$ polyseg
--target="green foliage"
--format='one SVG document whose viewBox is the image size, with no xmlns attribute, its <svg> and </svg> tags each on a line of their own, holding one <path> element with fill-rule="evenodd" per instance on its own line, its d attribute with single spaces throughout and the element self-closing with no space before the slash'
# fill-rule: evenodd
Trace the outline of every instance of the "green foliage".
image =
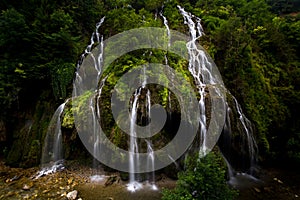
<svg viewBox="0 0 300 200">
<path fill-rule="evenodd" d="M 54 95 L 56 99 L 64 99 L 69 95 L 67 92 L 67 90 L 73 78 L 73 76 L 75 69 L 75 65 L 72 63 L 59 63 L 62 61 L 54 60 L 53 62 L 49 63 L 49 65 L 51 76 L 52 86 Z"/>
<path fill-rule="evenodd" d="M 287 154 L 290 160 L 294 161 L 296 164 L 300 165 L 300 151 L 299 153 L 300 145 L 300 133 L 295 133 L 292 137 L 288 139 L 287 146 Z"/>
<path fill-rule="evenodd" d="M 66 128 L 71 129 L 75 127 L 75 121 L 73 113 L 72 103 L 71 99 L 68 103 L 66 103 L 63 113 L 62 122 L 61 126 L 64 128 Z"/>
<path fill-rule="evenodd" d="M 225 169 L 222 163 L 221 158 L 215 155 L 215 153 L 210 153 L 203 158 L 199 160 L 196 156 L 188 158 L 186 165 L 187 169 L 183 172 L 179 172 L 176 188 L 173 190 L 164 190 L 162 200 L 184 200 L 207 199 L 218 199 L 222 200 L 229 199 L 233 199 L 237 196 L 237 192 L 229 187 L 226 182 L 225 175 Z"/>
</svg>

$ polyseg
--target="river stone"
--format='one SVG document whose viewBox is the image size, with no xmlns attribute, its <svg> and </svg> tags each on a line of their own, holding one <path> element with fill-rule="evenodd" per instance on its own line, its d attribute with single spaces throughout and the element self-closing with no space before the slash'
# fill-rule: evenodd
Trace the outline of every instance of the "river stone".
<svg viewBox="0 0 300 200">
<path fill-rule="evenodd" d="M 75 200 L 77 197 L 78 192 L 79 191 L 75 190 L 73 191 L 72 191 L 67 194 L 67 198 L 70 200 Z"/>
</svg>

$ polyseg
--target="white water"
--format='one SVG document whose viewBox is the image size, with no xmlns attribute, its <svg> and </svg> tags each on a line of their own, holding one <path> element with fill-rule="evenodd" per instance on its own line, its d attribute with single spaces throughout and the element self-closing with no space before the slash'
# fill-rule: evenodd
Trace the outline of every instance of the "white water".
<svg viewBox="0 0 300 200">
<path fill-rule="evenodd" d="M 42 164 L 46 164 L 50 162 L 55 162 L 59 160 L 63 159 L 63 151 L 62 142 L 61 121 L 61 115 L 63 112 L 65 105 L 68 101 L 67 99 L 67 101 L 60 105 L 55 112 L 50 122 L 47 134 L 45 141 L 45 146 L 42 158 Z"/>
<path fill-rule="evenodd" d="M 56 172 L 64 169 L 63 162 L 63 144 L 62 140 L 61 121 L 61 116 L 65 107 L 66 103 L 70 100 L 68 98 L 66 101 L 59 106 L 53 115 L 51 120 L 49 124 L 47 134 L 45 138 L 42 156 L 42 168 L 37 174 L 35 177 L 36 178 Z"/>
<path fill-rule="evenodd" d="M 152 147 L 152 143 L 148 140 L 146 140 L 147 146 L 147 155 L 148 153 L 147 160 L 147 169 L 150 173 L 150 177 L 149 175 L 148 180 L 151 184 L 154 184 L 155 182 L 155 168 L 154 163 L 155 165 L 154 160 L 155 162 L 154 157 L 154 152 Z"/>
<path fill-rule="evenodd" d="M 141 93 L 141 88 L 135 90 L 134 98 L 132 104 L 130 118 L 130 137 L 129 156 L 129 184 L 127 185 L 127 189 L 132 192 L 142 188 L 141 184 L 137 182 L 135 172 L 139 166 L 139 159 L 137 137 L 135 127 L 137 116 L 138 100 Z"/>
<path fill-rule="evenodd" d="M 141 165 L 146 164 L 146 168 L 149 172 L 148 175 L 147 186 L 154 190 L 158 189 L 155 183 L 155 160 L 153 147 L 150 138 L 144 140 L 147 145 L 147 163 L 140 163 L 139 156 L 139 148 L 137 138 L 137 134 L 135 129 L 135 125 L 137 122 L 137 114 L 138 108 L 143 106 L 146 108 L 141 111 L 145 113 L 141 114 L 148 119 L 146 123 L 150 123 L 151 117 L 151 94 L 150 90 L 146 88 L 147 81 L 146 72 L 146 66 L 144 66 L 142 71 L 143 77 L 142 81 L 142 86 L 136 90 L 133 97 L 134 97 L 131 103 L 130 124 L 130 135 L 129 158 L 129 182 L 127 185 L 127 189 L 132 192 L 136 191 L 143 188 L 143 184 L 138 181 L 136 172 Z M 139 103 L 139 98 L 146 89 L 146 101 L 142 104 Z M 146 130 L 150 137 L 151 131 L 149 125 Z"/>
<path fill-rule="evenodd" d="M 163 19 L 164 26 L 166 27 L 168 40 L 169 42 L 168 41 L 168 46 L 170 46 L 170 35 L 171 37 L 170 29 L 168 25 L 168 23 L 167 18 L 163 15 L 163 11 L 161 9 L 160 15 Z"/>
<path fill-rule="evenodd" d="M 182 8 L 178 6 L 180 12 L 184 19 L 184 24 L 188 25 L 191 38 L 191 40 L 187 43 L 187 47 L 189 56 L 189 65 L 188 69 L 193 77 L 200 96 L 199 104 L 200 112 L 200 117 L 199 121 L 200 125 L 200 132 L 202 143 L 201 147 L 200 145 L 199 155 L 205 155 L 207 150 L 206 143 L 207 131 L 206 126 L 205 103 L 205 97 L 206 93 L 205 91 L 206 85 L 205 81 L 213 85 L 215 83 L 210 73 L 211 70 L 206 68 L 211 66 L 211 64 L 206 57 L 205 52 L 202 50 L 197 48 L 196 41 L 203 35 L 203 31 L 202 27 L 200 23 L 200 18 L 197 17 L 187 12 Z M 207 74 L 210 76 L 205 77 L 205 74 Z M 195 18 L 196 22 L 193 22 Z"/>
<path fill-rule="evenodd" d="M 95 70 L 97 71 L 97 82 L 98 84 L 99 80 L 103 63 L 103 36 L 100 35 L 99 30 L 105 19 L 105 17 L 102 17 L 100 21 L 96 24 L 95 30 L 92 34 L 91 39 L 90 37 L 90 42 L 87 46 L 80 58 L 77 64 L 77 69 L 75 73 L 75 79 L 73 85 L 74 97 L 78 96 L 82 93 L 84 89 L 80 87 L 82 85 L 83 81 L 82 77 L 78 73 L 80 66 L 88 55 L 90 55 L 93 61 Z M 95 42 L 99 43 L 100 48 L 99 50 L 99 54 L 97 58 L 97 60 L 91 52 Z"/>
<path fill-rule="evenodd" d="M 148 153 L 147 160 L 147 170 L 149 171 L 149 175 L 148 179 L 149 183 L 152 187 L 152 189 L 156 190 L 157 188 L 155 184 L 155 161 L 154 152 L 151 140 L 150 139 L 146 139 L 148 140 L 145 140 L 147 144 L 147 155 Z M 150 122 L 151 118 L 151 94 L 149 89 L 147 89 L 146 98 L 147 106 L 146 104 L 147 110 L 146 114 L 149 120 L 148 122 Z M 147 130 L 150 136 L 151 131 L 148 127 Z"/>
<path fill-rule="evenodd" d="M 191 39 L 187 44 L 188 51 L 189 55 L 189 70 L 194 79 L 198 92 L 200 96 L 199 104 L 200 110 L 200 118 L 199 120 L 202 145 L 201 145 L 199 153 L 200 157 L 206 154 L 207 149 L 206 145 L 206 141 L 209 136 L 207 136 L 205 109 L 205 96 L 207 95 L 205 89 L 208 85 L 213 87 L 217 82 L 214 78 L 211 73 L 212 69 L 212 64 L 208 60 L 203 50 L 197 48 L 196 43 L 204 33 L 203 34 L 203 29 L 200 23 L 201 19 L 187 12 L 179 6 L 178 7 L 184 19 L 184 23 L 189 27 L 189 31 Z M 240 105 L 234 96 L 233 97 L 237 112 L 239 116 L 238 118 L 242 127 L 241 133 L 245 139 L 243 142 L 247 144 L 246 148 L 249 152 L 250 162 L 252 166 L 255 163 L 257 154 L 257 146 L 253 136 L 252 126 L 250 121 L 246 117 L 243 113 Z M 245 173 L 235 173 L 232 167 L 226 158 L 224 156 L 224 159 L 228 167 L 228 172 L 231 181 L 236 180 L 236 175 L 245 176 Z M 228 120 L 224 127 L 231 135 L 231 127 L 229 114 L 230 108 L 227 103 L 227 115 L 226 120 Z M 216 94 L 220 94 L 221 92 L 217 87 L 215 90 Z M 252 177 L 251 174 L 247 176 Z"/>
<path fill-rule="evenodd" d="M 107 76 L 101 82 L 98 90 L 95 95 L 90 100 L 90 109 L 92 114 L 93 128 L 93 155 L 98 158 L 101 153 L 101 147 L 100 130 L 96 127 L 99 127 L 95 125 L 100 122 L 101 119 L 99 103 L 101 96 L 103 87 L 104 87 Z M 93 173 L 91 177 L 91 182 L 97 182 L 102 181 L 103 177 L 102 175 L 99 175 L 99 163 L 95 157 L 93 160 Z M 96 103 L 95 101 L 96 99 Z"/>
<path fill-rule="evenodd" d="M 257 160 L 256 161 L 257 155 L 257 150 L 258 148 L 255 140 L 253 136 L 252 124 L 251 123 L 243 113 L 240 105 L 234 96 L 232 96 L 234 100 L 236 108 L 237 111 L 239 116 L 239 120 L 243 128 L 242 134 L 243 133 L 244 133 L 246 137 L 245 138 L 247 144 L 248 152 L 249 150 L 250 164 L 250 170 L 251 170 L 253 166 Z M 251 171 L 249 172 L 252 173 Z"/>
<path fill-rule="evenodd" d="M 56 161 L 63 159 L 63 155 L 62 139 L 61 122 L 61 115 L 64 109 L 66 102 L 65 102 L 58 107 L 57 111 L 54 115 L 55 118 L 57 114 L 56 123 L 56 125 L 54 137 L 54 141 L 53 156 L 53 160 Z"/>
</svg>

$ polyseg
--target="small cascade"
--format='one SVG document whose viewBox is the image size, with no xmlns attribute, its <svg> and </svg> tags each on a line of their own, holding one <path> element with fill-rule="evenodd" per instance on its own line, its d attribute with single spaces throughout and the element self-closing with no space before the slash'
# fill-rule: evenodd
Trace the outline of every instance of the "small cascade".
<svg viewBox="0 0 300 200">
<path fill-rule="evenodd" d="M 168 40 L 169 42 L 168 41 L 168 46 L 172 45 L 170 43 L 170 35 L 171 37 L 170 29 L 168 25 L 168 23 L 167 19 L 163 14 L 162 9 L 160 13 L 159 12 L 160 15 L 163 19 L 164 26 L 166 27 Z"/>
<path fill-rule="evenodd" d="M 252 170 L 257 161 L 257 150 L 258 148 L 255 140 L 253 136 L 253 131 L 251 122 L 247 118 L 242 111 L 240 104 L 238 102 L 234 96 L 233 97 L 238 115 L 239 115 L 239 118 L 238 118 L 242 126 L 242 130 L 239 131 L 243 133 L 244 133 L 246 137 L 243 138 L 245 138 L 243 142 L 244 143 L 246 143 L 248 148 L 245 148 L 250 152 L 248 152 L 250 160 L 250 174 L 252 174 Z"/>
<path fill-rule="evenodd" d="M 189 27 L 189 32 L 191 39 L 187 44 L 188 51 L 189 57 L 189 70 L 194 79 L 195 84 L 198 90 L 200 98 L 199 102 L 200 114 L 200 120 L 199 118 L 201 142 L 199 156 L 206 155 L 207 147 L 207 138 L 210 138 L 207 134 L 207 130 L 206 103 L 205 99 L 208 94 L 207 89 L 209 87 L 214 87 L 214 91 L 218 96 L 222 98 L 222 92 L 220 88 L 214 86 L 218 84 L 218 80 L 213 76 L 212 71 L 212 63 L 210 63 L 204 51 L 204 50 L 197 48 L 197 44 L 196 41 L 200 39 L 200 37 L 204 35 L 202 27 L 200 23 L 201 19 L 185 11 L 182 7 L 178 6 L 180 12 L 184 19 L 184 23 Z M 251 123 L 246 117 L 243 113 L 240 105 L 237 101 L 235 97 L 233 96 L 227 91 L 233 99 L 233 103 L 235 107 L 236 113 L 238 115 L 237 132 L 242 138 L 241 144 L 246 144 L 242 146 L 242 151 L 247 151 L 247 155 L 250 160 L 250 171 L 248 171 L 250 174 L 256 161 L 257 153 L 257 146 L 253 136 L 253 132 Z M 231 125 L 230 117 L 232 108 L 229 107 L 227 102 L 225 98 L 221 101 L 223 101 L 227 109 L 226 113 L 227 113 L 225 124 L 223 130 L 223 138 L 227 139 L 226 145 L 231 146 L 230 142 L 233 132 Z M 228 168 L 228 173 L 231 181 L 236 175 L 246 174 L 244 173 L 236 173 L 230 163 L 230 159 L 229 161 L 224 153 L 224 159 L 227 164 Z M 226 154 L 230 154 L 232 152 L 225 152 Z"/>
<path fill-rule="evenodd" d="M 162 9 L 159 14 L 160 14 L 160 15 L 163 19 L 164 26 L 166 27 L 168 40 L 168 47 L 172 46 L 171 45 L 171 39 L 170 41 L 171 36 L 170 29 L 169 27 L 167 18 L 163 15 L 163 7 Z M 169 89 L 168 94 L 168 108 L 169 112 L 168 113 L 169 117 L 169 121 L 173 120 L 172 119 L 171 113 L 172 113 L 171 95 L 171 92 Z M 167 67 L 168 65 L 168 58 L 166 54 L 164 55 L 165 63 L 164 63 Z M 173 82 L 173 77 L 171 77 L 171 81 L 170 79 L 171 85 Z"/>
<path fill-rule="evenodd" d="M 146 130 L 146 134 L 148 134 L 149 138 L 143 140 L 147 146 L 147 163 L 140 163 L 139 154 L 142 150 L 139 147 L 138 137 L 134 126 L 138 123 L 145 123 L 145 125 L 149 124 L 151 120 L 151 94 L 150 90 L 146 87 L 147 83 L 146 68 L 145 64 L 141 72 L 142 76 L 141 85 L 135 92 L 131 101 L 130 126 L 130 135 L 129 158 L 129 184 L 127 185 L 127 189 L 132 192 L 140 189 L 144 186 L 140 182 L 140 177 L 135 173 L 141 165 L 146 165 L 146 169 L 150 172 L 147 175 L 147 184 L 153 191 L 158 189 L 155 183 L 155 160 L 153 146 L 150 138 L 151 134 L 150 126 L 147 126 Z M 142 111 L 142 116 L 138 116 L 138 110 Z M 145 99 L 145 101 L 140 101 L 141 99 Z M 145 98 L 141 98 L 141 96 L 145 96 Z"/>
<path fill-rule="evenodd" d="M 155 184 L 155 160 L 153 147 L 152 143 L 150 139 L 146 139 L 148 140 L 145 140 L 147 144 L 147 155 L 148 153 L 147 160 L 147 169 L 149 172 L 148 176 L 148 180 L 150 185 L 153 190 L 157 190 L 157 186 Z M 147 89 L 146 98 L 146 113 L 148 120 L 148 122 L 146 123 L 150 123 L 151 117 L 151 94 L 149 89 Z M 148 126 L 147 130 L 148 128 L 147 132 L 149 133 L 150 136 L 151 131 Z"/>
<path fill-rule="evenodd" d="M 229 94 L 232 100 L 231 102 L 232 108 L 226 103 L 227 110 L 226 114 L 226 118 L 222 134 L 219 141 L 218 145 L 222 153 L 223 157 L 228 169 L 228 176 L 229 180 L 228 183 L 236 188 L 239 185 L 245 184 L 248 179 L 248 182 L 258 182 L 260 181 L 253 176 L 253 170 L 256 166 L 258 149 L 253 135 L 252 124 L 243 113 L 240 105 L 234 96 Z M 238 133 L 238 135 L 235 134 Z"/>
<path fill-rule="evenodd" d="M 37 174 L 35 178 L 39 178 L 39 177 L 53 173 L 60 170 L 64 169 L 63 162 L 63 150 L 61 124 L 61 116 L 65 107 L 66 103 L 68 103 L 69 99 L 66 100 L 66 101 L 59 106 L 52 117 L 52 118 L 48 127 L 47 136 L 46 134 L 43 150 L 41 164 L 42 162 L 42 168 Z"/>
<path fill-rule="evenodd" d="M 141 93 L 141 88 L 135 90 L 133 102 L 132 103 L 131 111 L 130 116 L 130 137 L 129 156 L 129 184 L 127 185 L 127 189 L 132 192 L 142 188 L 142 185 L 137 181 L 135 172 L 139 166 L 139 151 L 136 132 L 135 130 L 135 126 L 137 119 L 137 110 L 139 105 L 138 104 L 138 100 Z"/>
<path fill-rule="evenodd" d="M 77 70 L 75 73 L 75 78 L 73 86 L 73 93 L 74 91 L 73 98 L 82 95 L 84 90 L 85 89 L 80 86 L 84 85 L 83 81 L 89 81 L 88 77 L 83 79 L 79 74 L 85 74 L 79 72 L 81 66 L 87 56 L 91 57 L 93 65 L 92 66 L 98 76 L 94 77 L 90 77 L 91 81 L 94 78 L 95 83 L 100 84 L 98 88 L 96 87 L 95 93 L 91 96 L 89 105 L 88 107 L 90 111 L 93 130 L 92 138 L 93 150 L 93 155 L 97 157 L 101 152 L 101 141 L 99 133 L 100 131 L 97 125 L 100 121 L 101 117 L 100 118 L 100 113 L 99 102 L 101 97 L 102 89 L 107 78 L 107 77 L 103 78 L 100 82 L 100 77 L 102 72 L 103 60 L 103 50 L 104 46 L 103 35 L 99 34 L 99 30 L 105 19 L 103 16 L 100 21 L 95 25 L 95 30 L 92 34 L 89 45 L 86 48 L 79 61 L 77 65 Z M 104 180 L 104 176 L 100 175 L 99 168 L 99 163 L 95 157 L 93 160 L 93 166 L 92 175 L 90 178 L 91 182 L 99 182 Z M 97 48 L 98 52 L 97 57 L 91 52 L 97 43 L 98 44 Z M 86 70 L 91 70 L 90 68 Z"/>
<path fill-rule="evenodd" d="M 155 162 L 154 157 L 154 153 L 151 142 L 147 140 L 146 139 L 147 145 L 147 152 L 148 156 L 147 159 L 147 168 L 150 174 L 149 173 L 148 181 L 150 185 L 151 189 L 156 190 L 158 189 L 156 185 L 155 184 L 155 165 L 154 167 Z"/>
<path fill-rule="evenodd" d="M 97 129 L 96 123 L 99 123 L 101 119 L 99 104 L 101 104 L 99 102 L 101 97 L 103 86 L 104 88 L 105 82 L 107 77 L 106 77 L 101 81 L 100 86 L 96 93 L 96 96 L 91 98 L 90 100 L 90 104 L 89 106 L 92 114 L 93 126 L 93 155 L 95 156 L 93 159 L 93 170 L 91 178 L 91 182 L 100 182 L 104 180 L 104 176 L 102 175 L 100 175 L 99 168 L 99 162 L 95 157 L 99 156 L 101 153 L 101 141 L 98 128 Z M 96 99 L 96 103 L 95 101 Z"/>
<path fill-rule="evenodd" d="M 176 169 L 180 169 L 180 167 L 178 163 L 172 156 L 168 155 L 168 158 L 169 156 L 170 160 L 172 160 L 172 161 L 176 167 Z"/>
<path fill-rule="evenodd" d="M 93 155 L 99 155 L 101 148 L 100 141 L 97 128 L 96 123 L 98 123 L 98 121 L 95 109 L 94 110 L 95 103 L 95 99 L 93 96 L 90 100 L 90 106 L 89 104 L 90 110 L 90 111 L 92 115 L 93 137 Z M 94 157 L 93 162 L 93 170 L 91 179 L 95 180 L 93 179 L 98 176 L 98 163 L 96 159 Z"/>
<path fill-rule="evenodd" d="M 75 79 L 73 85 L 73 92 L 74 92 L 73 96 L 76 97 L 82 94 L 82 93 L 84 89 L 79 86 L 83 85 L 83 80 L 81 76 L 80 77 L 79 69 L 85 58 L 89 55 L 90 55 L 92 59 L 94 64 L 94 68 L 97 72 L 97 76 L 96 80 L 97 84 L 101 75 L 101 71 L 103 63 L 103 36 L 100 35 L 99 30 L 105 19 L 105 17 L 102 17 L 100 21 L 96 24 L 95 30 L 92 34 L 91 38 L 90 39 L 90 45 L 89 43 L 81 56 L 77 64 L 77 69 L 75 73 Z M 95 44 L 95 42 L 99 44 L 100 49 L 99 50 L 98 49 L 99 53 L 96 59 L 95 57 L 91 51 L 92 51 L 93 47 Z"/>
<path fill-rule="evenodd" d="M 193 77 L 200 96 L 199 104 L 200 112 L 200 117 L 199 121 L 200 125 L 200 133 L 201 137 L 202 145 L 200 145 L 199 155 L 205 155 L 207 150 L 206 142 L 207 132 L 206 124 L 205 103 L 205 98 L 206 94 L 205 89 L 208 84 L 214 85 L 215 83 L 210 73 L 211 70 L 206 68 L 211 66 L 211 64 L 206 57 L 205 52 L 197 47 L 196 41 L 203 35 L 203 31 L 202 27 L 200 23 L 200 18 L 197 17 L 185 11 L 182 7 L 178 6 L 180 12 L 184 19 L 184 24 L 188 24 L 191 40 L 187 43 L 187 47 L 189 56 L 189 65 L 188 69 Z M 196 23 L 192 20 L 195 19 Z M 207 74 L 210 76 L 205 76 Z"/>
</svg>

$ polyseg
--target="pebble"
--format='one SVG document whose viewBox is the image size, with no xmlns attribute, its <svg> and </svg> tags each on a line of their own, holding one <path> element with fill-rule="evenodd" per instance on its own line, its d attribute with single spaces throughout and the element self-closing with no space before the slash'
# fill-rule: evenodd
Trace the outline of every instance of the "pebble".
<svg viewBox="0 0 300 200">
<path fill-rule="evenodd" d="M 30 190 L 31 187 L 29 185 L 25 184 L 24 185 L 22 189 L 25 190 Z"/>
<path fill-rule="evenodd" d="M 73 180 L 73 177 L 72 177 L 68 179 L 68 185 L 72 184 Z"/>
<path fill-rule="evenodd" d="M 254 190 L 259 193 L 261 192 L 261 190 L 255 187 L 254 186 Z"/>
<path fill-rule="evenodd" d="M 43 190 L 42 193 L 44 194 L 49 192 L 51 190 L 49 189 L 45 189 L 47 190 Z"/>
<path fill-rule="evenodd" d="M 275 177 L 274 179 L 273 177 L 273 180 L 279 182 L 277 183 L 283 184 L 283 182 L 279 179 Z"/>
<path fill-rule="evenodd" d="M 70 200 L 75 200 L 77 196 L 78 193 L 77 190 L 73 190 L 75 191 L 72 191 L 67 194 L 67 198 Z"/>
</svg>

